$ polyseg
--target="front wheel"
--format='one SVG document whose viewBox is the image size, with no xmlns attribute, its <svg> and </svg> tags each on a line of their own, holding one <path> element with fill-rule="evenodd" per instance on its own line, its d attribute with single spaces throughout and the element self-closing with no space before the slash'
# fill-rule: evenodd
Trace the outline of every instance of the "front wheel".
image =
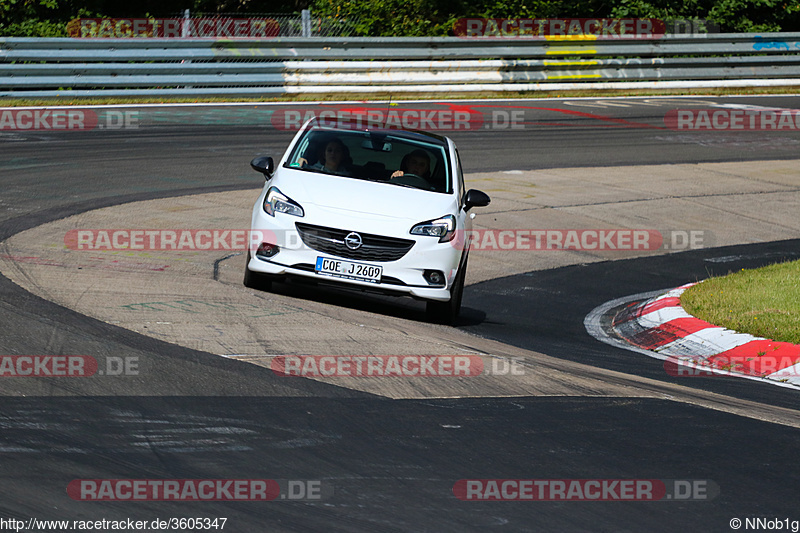
<svg viewBox="0 0 800 533">
<path fill-rule="evenodd" d="M 433 322 L 448 325 L 454 325 L 456 320 L 460 313 L 467 266 L 466 259 L 463 265 L 457 274 L 451 289 L 451 296 L 450 300 L 445 302 L 437 301 L 428 301 L 426 305 L 426 313 L 429 320 Z"/>
<path fill-rule="evenodd" d="M 271 280 L 264 275 L 250 270 L 249 268 L 249 264 L 251 257 L 250 251 L 248 249 L 243 282 L 244 286 L 253 289 L 265 291 L 269 291 L 271 288 Z"/>
</svg>

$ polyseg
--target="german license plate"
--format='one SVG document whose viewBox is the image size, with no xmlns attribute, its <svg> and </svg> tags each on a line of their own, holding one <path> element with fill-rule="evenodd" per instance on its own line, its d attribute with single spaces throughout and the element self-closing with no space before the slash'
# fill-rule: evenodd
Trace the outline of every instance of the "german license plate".
<svg viewBox="0 0 800 533">
<path fill-rule="evenodd" d="M 382 275 L 382 267 L 373 265 L 323 257 L 317 257 L 315 268 L 316 274 L 326 275 L 335 277 L 379 283 Z"/>
</svg>

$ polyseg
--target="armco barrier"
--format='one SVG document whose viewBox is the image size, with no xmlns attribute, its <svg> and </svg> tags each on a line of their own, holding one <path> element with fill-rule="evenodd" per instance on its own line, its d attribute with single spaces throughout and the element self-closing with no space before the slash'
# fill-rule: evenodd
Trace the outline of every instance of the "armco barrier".
<svg viewBox="0 0 800 533">
<path fill-rule="evenodd" d="M 633 38 L 598 39 L 551 37 L 541 40 L 518 38 L 284 38 L 253 40 L 175 39 L 66 39 L 0 38 L 0 97 L 187 95 L 238 95 L 324 93 L 529 91 L 577 88 L 606 88 L 800 85 L 800 33 L 774 33 L 770 34 L 736 34 L 666 35 L 651 39 Z"/>
</svg>

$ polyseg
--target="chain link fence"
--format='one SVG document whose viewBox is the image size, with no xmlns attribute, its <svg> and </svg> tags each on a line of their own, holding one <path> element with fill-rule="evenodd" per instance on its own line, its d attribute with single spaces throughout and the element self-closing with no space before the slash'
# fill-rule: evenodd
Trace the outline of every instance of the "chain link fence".
<svg viewBox="0 0 800 533">
<path fill-rule="evenodd" d="M 301 14 L 237 13 L 220 13 L 190 12 L 188 9 L 177 14 L 177 18 L 200 19 L 248 19 L 252 22 L 258 22 L 274 29 L 270 36 L 279 37 L 352 37 L 361 35 L 356 31 L 360 21 L 356 19 L 339 19 L 328 17 L 316 16 L 308 10 L 304 10 Z"/>
</svg>

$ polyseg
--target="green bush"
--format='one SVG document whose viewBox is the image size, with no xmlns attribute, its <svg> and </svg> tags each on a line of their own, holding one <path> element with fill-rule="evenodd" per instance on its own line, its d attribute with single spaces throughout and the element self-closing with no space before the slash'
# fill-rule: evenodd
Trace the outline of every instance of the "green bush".
<svg viewBox="0 0 800 533">
<path fill-rule="evenodd" d="M 704 19 L 718 24 L 721 32 L 761 32 L 800 31 L 800 2 L 779 0 L 724 0 L 718 1 L 696 0 L 683 0 L 679 2 L 660 0 L 650 2 L 642 0 L 618 0 L 609 14 L 614 17 L 629 17 L 671 19 L 679 18 L 688 19 Z"/>
<path fill-rule="evenodd" d="M 721 32 L 753 32 L 800 31 L 800 1 L 794 0 L 619 0 L 609 3 L 599 0 L 560 0 L 556 1 L 534 0 L 477 0 L 468 2 L 459 0 L 312 0 L 310 8 L 315 14 L 338 19 L 348 18 L 357 20 L 357 34 L 367 36 L 431 36 L 452 35 L 453 25 L 459 18 L 617 18 L 702 19 L 718 24 Z"/>
<path fill-rule="evenodd" d="M 67 37 L 67 32 L 66 30 L 67 22 L 57 22 L 46 20 L 33 19 L 9 24 L 0 24 L 0 35 L 7 37 Z"/>
<path fill-rule="evenodd" d="M 749 32 L 800 31 L 800 0 L 610 0 L 450 0 L 295 0 L 281 7 L 298 11 L 307 3 L 312 13 L 330 21 L 349 20 L 356 36 L 452 36 L 454 23 L 460 18 L 617 18 L 704 19 L 718 24 L 721 32 Z M 129 13 L 138 9 L 130 0 L 0 0 L 0 36 L 57 37 L 66 35 L 66 24 L 72 18 L 102 16 L 92 11 L 102 10 L 113 16 L 136 16 Z M 250 13 L 274 11 L 274 5 L 264 0 L 195 0 L 185 5 L 208 12 Z M 171 12 L 172 0 L 158 9 Z"/>
<path fill-rule="evenodd" d="M 83 17 L 100 17 L 104 16 L 84 7 L 71 4 L 72 0 L 0 0 L 0 36 L 9 37 L 67 37 L 67 25 L 70 20 Z"/>
</svg>

